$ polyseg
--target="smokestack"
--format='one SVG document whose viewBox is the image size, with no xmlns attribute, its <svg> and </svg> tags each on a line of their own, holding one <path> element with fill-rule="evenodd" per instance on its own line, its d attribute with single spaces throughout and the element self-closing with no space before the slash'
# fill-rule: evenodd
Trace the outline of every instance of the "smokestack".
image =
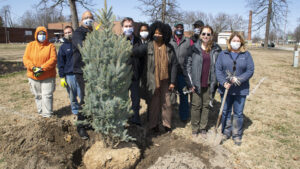
<svg viewBox="0 0 300 169">
<path fill-rule="evenodd" d="M 251 38 L 252 26 L 252 12 L 250 9 L 249 14 L 249 19 L 248 32 L 248 39 L 249 41 L 253 38 Z"/>
</svg>

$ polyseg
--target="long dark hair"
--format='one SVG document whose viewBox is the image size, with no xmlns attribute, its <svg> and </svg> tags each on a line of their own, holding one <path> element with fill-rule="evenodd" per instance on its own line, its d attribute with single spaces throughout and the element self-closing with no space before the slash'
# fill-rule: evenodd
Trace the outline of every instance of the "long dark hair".
<svg viewBox="0 0 300 169">
<path fill-rule="evenodd" d="M 160 21 L 156 21 L 150 25 L 149 34 L 149 39 L 153 41 L 153 37 L 155 33 L 155 30 L 158 29 L 162 34 L 164 43 L 167 44 L 168 44 L 171 39 L 172 34 L 172 30 L 170 26 L 167 24 L 165 24 Z"/>
<path fill-rule="evenodd" d="M 214 33 L 212 27 L 208 25 L 205 26 L 201 28 L 200 37 L 204 29 L 210 29 L 211 33 L 211 38 L 209 42 L 208 41 L 208 45 L 205 51 L 208 52 L 210 52 L 212 50 L 213 42 L 212 37 L 213 39 Z"/>
</svg>

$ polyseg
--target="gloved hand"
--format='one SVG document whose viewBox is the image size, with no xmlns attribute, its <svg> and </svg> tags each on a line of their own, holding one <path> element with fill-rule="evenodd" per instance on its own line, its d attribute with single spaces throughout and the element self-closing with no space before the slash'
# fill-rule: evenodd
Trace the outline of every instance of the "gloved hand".
<svg viewBox="0 0 300 169">
<path fill-rule="evenodd" d="M 66 82 L 65 78 L 61 78 L 60 81 L 60 83 L 62 87 L 66 87 L 67 86 L 67 82 Z"/>
<path fill-rule="evenodd" d="M 39 77 L 43 72 L 42 68 L 40 67 L 33 67 L 32 69 L 35 77 Z"/>
</svg>

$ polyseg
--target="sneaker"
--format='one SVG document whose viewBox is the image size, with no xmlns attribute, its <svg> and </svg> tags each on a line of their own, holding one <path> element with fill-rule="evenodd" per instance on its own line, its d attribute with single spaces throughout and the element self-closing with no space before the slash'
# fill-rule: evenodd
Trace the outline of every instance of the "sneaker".
<svg viewBox="0 0 300 169">
<path fill-rule="evenodd" d="M 234 138 L 234 144 L 238 146 L 240 146 L 242 144 L 242 140 L 240 138 L 236 138 L 235 140 Z"/>
<path fill-rule="evenodd" d="M 226 135 L 224 134 L 223 133 L 221 143 L 219 144 L 222 144 L 230 138 Z"/>
<path fill-rule="evenodd" d="M 200 132 L 201 136 L 205 139 L 207 138 L 207 133 L 205 129 L 202 129 Z"/>
<path fill-rule="evenodd" d="M 192 131 L 192 136 L 193 138 L 197 138 L 198 136 L 198 132 L 196 131 Z"/>
<path fill-rule="evenodd" d="M 166 133 L 171 133 L 172 131 L 172 129 L 168 127 L 164 127 Z"/>
<path fill-rule="evenodd" d="M 80 137 L 84 140 L 87 140 L 89 137 L 85 129 L 86 128 L 80 127 L 78 128 L 77 129 L 78 133 Z"/>
</svg>

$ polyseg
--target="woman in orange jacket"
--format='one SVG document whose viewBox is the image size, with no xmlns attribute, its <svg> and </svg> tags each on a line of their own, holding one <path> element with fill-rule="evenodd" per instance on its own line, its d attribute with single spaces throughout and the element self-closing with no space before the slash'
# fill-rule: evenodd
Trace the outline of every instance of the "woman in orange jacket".
<svg viewBox="0 0 300 169">
<path fill-rule="evenodd" d="M 37 27 L 35 34 L 35 41 L 29 43 L 26 48 L 23 58 L 24 65 L 27 69 L 27 74 L 30 86 L 32 92 L 35 96 L 35 100 L 37 107 L 38 112 L 41 116 L 46 117 L 50 117 L 53 113 L 53 93 L 55 89 L 55 83 L 56 69 L 57 57 L 56 50 L 55 46 L 48 41 L 48 33 L 46 27 Z"/>
</svg>

